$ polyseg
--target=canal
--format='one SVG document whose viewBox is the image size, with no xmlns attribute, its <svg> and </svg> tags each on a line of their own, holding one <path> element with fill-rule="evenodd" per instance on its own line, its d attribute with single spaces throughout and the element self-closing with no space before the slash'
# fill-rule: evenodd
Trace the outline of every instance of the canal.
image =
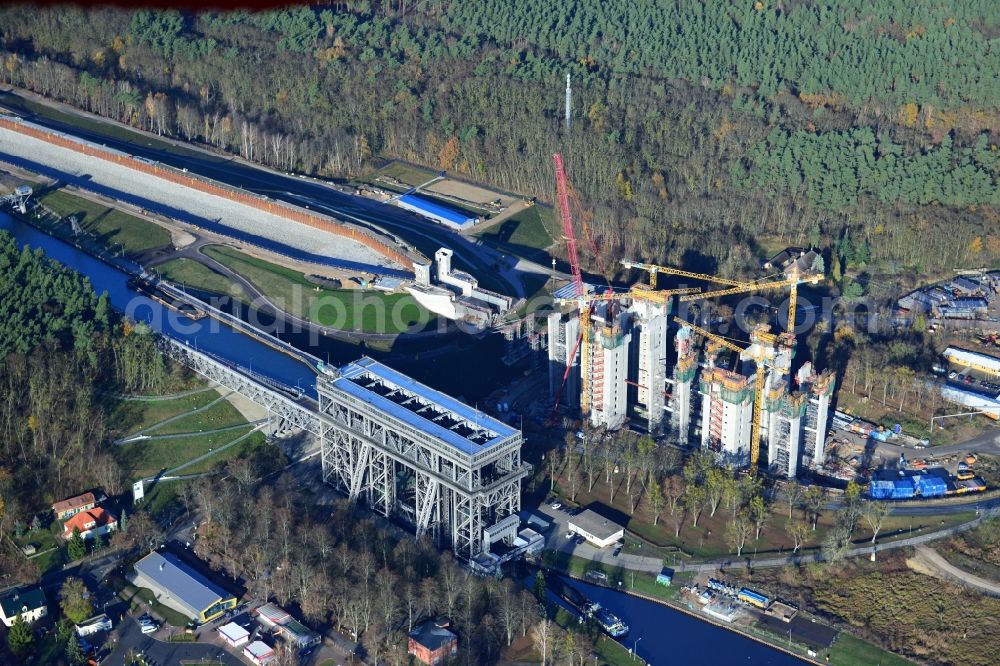
<svg viewBox="0 0 1000 666">
<path fill-rule="evenodd" d="M 575 580 L 566 580 L 590 599 L 609 609 L 629 626 L 629 633 L 620 641 L 625 647 L 635 649 L 636 654 L 654 666 L 681 664 L 745 664 L 773 666 L 802 666 L 805 662 L 791 655 L 705 621 L 696 618 L 676 609 L 610 589 Z"/>
</svg>

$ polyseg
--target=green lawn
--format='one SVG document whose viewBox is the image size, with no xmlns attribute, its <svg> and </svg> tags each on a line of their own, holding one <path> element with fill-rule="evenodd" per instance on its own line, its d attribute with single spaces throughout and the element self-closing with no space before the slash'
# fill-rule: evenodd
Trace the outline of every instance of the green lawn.
<svg viewBox="0 0 1000 666">
<path fill-rule="evenodd" d="M 913 666 L 913 662 L 865 641 L 847 632 L 841 632 L 829 651 L 829 663 L 838 666 L 861 666 L 866 665 L 877 666 Z"/>
<path fill-rule="evenodd" d="M 182 257 L 165 262 L 156 266 L 155 270 L 164 278 L 176 284 L 186 287 L 217 294 L 234 296 L 239 297 L 243 292 L 239 285 L 233 283 L 229 279 L 194 260 Z"/>
<path fill-rule="evenodd" d="M 246 419 L 242 415 L 228 400 L 221 400 L 207 409 L 181 418 L 161 426 L 151 429 L 148 434 L 153 435 L 163 435 L 206 431 L 245 423 Z"/>
<path fill-rule="evenodd" d="M 109 420 L 118 432 L 124 434 L 134 433 L 173 417 L 207 405 L 220 396 L 214 389 L 201 392 L 178 398 L 165 398 L 161 400 L 120 400 L 112 408 Z"/>
<path fill-rule="evenodd" d="M 266 438 L 263 432 L 258 430 L 237 444 L 209 457 L 194 465 L 184 468 L 177 473 L 182 474 L 193 474 L 211 471 L 217 466 L 233 458 L 240 457 L 269 446 L 266 442 Z M 234 436 L 227 441 L 232 441 L 237 438 Z"/>
<path fill-rule="evenodd" d="M 430 170 L 400 162 L 394 162 L 381 169 L 372 174 L 368 180 L 374 183 L 376 178 L 381 175 L 389 176 L 413 187 L 420 185 L 432 179 L 436 176 L 436 172 Z"/>
<path fill-rule="evenodd" d="M 132 479 L 154 475 L 162 470 L 171 469 L 230 442 L 249 431 L 253 427 L 248 424 L 244 427 L 227 431 L 187 437 L 175 437 L 163 439 L 146 440 L 119 446 L 116 451 L 119 462 L 128 477 Z"/>
<path fill-rule="evenodd" d="M 41 203 L 62 217 L 75 216 L 82 227 L 87 231 L 95 235 L 101 244 L 110 247 L 116 244 L 121 244 L 127 253 L 134 254 L 169 245 L 171 241 L 170 234 L 158 225 L 125 213 L 116 209 L 68 193 L 61 190 L 56 190 L 41 197 Z"/>
<path fill-rule="evenodd" d="M 47 529 L 40 529 L 36 531 L 27 531 L 19 538 L 11 534 L 11 539 L 19 548 L 29 544 L 34 545 L 38 554 L 28 560 L 38 567 L 38 573 L 42 574 L 54 568 L 61 566 L 65 561 L 65 541 L 61 538 L 62 526 L 57 520 Z"/>
<path fill-rule="evenodd" d="M 409 294 L 386 294 L 381 292 L 322 288 L 308 281 L 302 273 L 253 257 L 227 247 L 209 246 L 203 249 L 204 253 L 246 278 L 278 307 L 295 315 L 334 329 L 386 333 L 401 333 L 414 324 L 431 322 L 432 315 L 418 305 Z"/>
<path fill-rule="evenodd" d="M 153 592 L 146 588 L 138 588 L 130 584 L 126 583 L 118 593 L 119 597 L 129 603 L 131 609 L 145 609 L 149 608 L 163 619 L 168 624 L 175 627 L 184 627 L 190 622 L 190 618 L 162 604 L 156 600 Z"/>
<path fill-rule="evenodd" d="M 553 238 L 549 230 L 554 222 L 551 209 L 534 205 L 519 212 L 515 215 L 483 230 L 474 235 L 487 239 L 543 250 L 549 248 L 553 243 Z"/>
<path fill-rule="evenodd" d="M 182 510 L 180 497 L 182 496 L 185 486 L 191 481 L 187 480 L 178 480 L 176 481 L 159 481 L 152 488 L 147 490 L 142 501 L 142 508 L 148 511 L 151 515 L 156 516 L 166 511 L 171 512 Z"/>
</svg>

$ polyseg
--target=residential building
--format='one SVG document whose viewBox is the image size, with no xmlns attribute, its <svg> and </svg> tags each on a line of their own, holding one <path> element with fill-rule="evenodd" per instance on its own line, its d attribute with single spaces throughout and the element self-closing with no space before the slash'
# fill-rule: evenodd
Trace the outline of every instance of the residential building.
<svg viewBox="0 0 1000 666">
<path fill-rule="evenodd" d="M 74 529 L 78 529 L 81 536 L 85 539 L 93 538 L 107 534 L 116 529 L 118 524 L 117 518 L 109 512 L 101 507 L 96 507 L 74 514 L 64 524 L 63 538 L 68 540 L 72 537 Z"/>
<path fill-rule="evenodd" d="M 138 586 L 150 589 L 158 601 L 199 623 L 207 622 L 221 615 L 227 610 L 236 606 L 237 601 L 236 597 L 217 585 L 173 554 L 168 552 L 161 553 L 154 551 L 134 564 L 134 583 Z"/>
<path fill-rule="evenodd" d="M 45 597 L 41 587 L 14 588 L 0 594 L 0 618 L 7 627 L 11 627 L 18 615 L 22 616 L 26 622 L 32 623 L 47 615 L 47 606 Z"/>
<path fill-rule="evenodd" d="M 620 541 L 624 538 L 624 527 L 590 509 L 587 509 L 570 518 L 568 525 L 568 531 L 581 535 L 595 546 L 603 549 Z"/>
<path fill-rule="evenodd" d="M 445 620 L 426 621 L 408 634 L 408 653 L 414 656 L 420 662 L 429 666 L 435 666 L 444 660 L 457 654 L 458 641 L 457 635 L 449 630 L 449 622 Z"/>
<path fill-rule="evenodd" d="M 93 493 L 88 492 L 83 494 L 69 498 L 53 504 L 52 509 L 58 520 L 64 520 L 82 511 L 93 509 L 96 505 L 96 499 Z"/>
</svg>

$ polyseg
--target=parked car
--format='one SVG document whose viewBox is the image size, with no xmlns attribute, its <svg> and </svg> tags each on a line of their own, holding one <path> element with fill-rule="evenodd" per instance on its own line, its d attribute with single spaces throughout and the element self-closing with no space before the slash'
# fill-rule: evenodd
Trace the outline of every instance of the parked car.
<svg viewBox="0 0 1000 666">
<path fill-rule="evenodd" d="M 565 536 L 566 536 L 567 539 L 573 539 L 574 535 L 574 533 L 570 531 L 567 531 Z"/>
<path fill-rule="evenodd" d="M 621 546 L 617 546 L 613 552 L 613 557 L 618 557 L 622 549 L 622 547 Z"/>
<path fill-rule="evenodd" d="M 561 510 L 563 505 L 559 502 L 555 502 L 549 507 L 554 510 Z"/>
<path fill-rule="evenodd" d="M 141 623 L 140 626 L 141 633 L 145 634 L 149 634 L 155 632 L 157 628 L 156 624 L 146 623 Z"/>
</svg>

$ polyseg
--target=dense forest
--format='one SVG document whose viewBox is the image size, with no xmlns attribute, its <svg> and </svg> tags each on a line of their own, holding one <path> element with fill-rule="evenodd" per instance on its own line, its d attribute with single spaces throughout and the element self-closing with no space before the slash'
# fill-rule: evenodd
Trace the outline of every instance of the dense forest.
<svg viewBox="0 0 1000 666">
<path fill-rule="evenodd" d="M 3 313 L 0 334 L 0 534 L 8 535 L 14 522 L 39 511 L 65 494 L 65 488 L 101 487 L 111 494 L 123 492 L 123 475 L 107 441 L 108 392 L 152 392 L 163 388 L 172 377 L 147 330 L 125 325 L 109 307 L 106 295 L 97 296 L 86 278 L 45 257 L 41 252 L 18 248 L 10 234 L 0 233 L 0 307 Z M 0 566 L 11 565 L 10 571 L 21 570 L 23 561 L 19 558 L 6 562 L 7 549 L 2 550 Z"/>
<path fill-rule="evenodd" d="M 997 13 L 989 0 L 934 4 L 902 1 L 665 3 L 585 0 L 563 3 L 433 1 L 420 3 L 349 2 L 260 13 L 189 13 L 11 6 L 0 10 L 0 52 L 3 80 L 152 131 L 203 142 L 279 168 L 339 177 L 357 175 L 383 157 L 398 157 L 442 168 L 551 201 L 550 153 L 563 151 L 574 182 L 591 209 L 603 252 L 681 263 L 699 260 L 730 274 L 751 269 L 764 245 L 816 239 L 827 248 L 847 230 L 871 244 L 873 264 L 917 273 L 1000 260 L 996 220 L 1000 91 Z M 565 73 L 574 76 L 574 113 L 570 129 L 561 122 Z"/>
</svg>

